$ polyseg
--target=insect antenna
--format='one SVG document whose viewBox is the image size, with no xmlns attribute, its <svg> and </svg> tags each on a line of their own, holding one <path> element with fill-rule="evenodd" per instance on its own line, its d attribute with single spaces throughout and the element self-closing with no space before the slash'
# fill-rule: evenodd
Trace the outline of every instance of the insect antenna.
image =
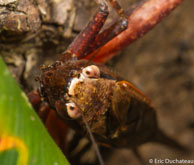
<svg viewBox="0 0 194 165">
<path fill-rule="evenodd" d="M 87 121 L 86 121 L 84 116 L 83 113 L 81 113 L 83 121 L 86 126 L 86 128 L 88 132 L 93 145 L 96 152 L 97 157 L 100 163 L 100 165 L 104 165 L 104 162 L 102 157 L 98 146 L 92 133 L 89 126 Z"/>
</svg>

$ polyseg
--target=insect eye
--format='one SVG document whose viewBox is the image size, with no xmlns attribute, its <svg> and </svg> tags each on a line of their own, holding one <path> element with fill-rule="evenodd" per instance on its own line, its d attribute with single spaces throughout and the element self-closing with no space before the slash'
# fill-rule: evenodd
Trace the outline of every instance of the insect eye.
<svg viewBox="0 0 194 165">
<path fill-rule="evenodd" d="M 69 116 L 70 117 L 74 119 L 76 119 L 80 117 L 81 116 L 81 112 L 79 108 L 77 107 L 75 103 L 66 103 L 67 113 Z"/>
<path fill-rule="evenodd" d="M 99 78 L 100 76 L 100 71 L 98 67 L 94 65 L 89 65 L 91 66 L 85 67 L 82 71 L 82 73 L 85 77 L 90 78 Z"/>
</svg>

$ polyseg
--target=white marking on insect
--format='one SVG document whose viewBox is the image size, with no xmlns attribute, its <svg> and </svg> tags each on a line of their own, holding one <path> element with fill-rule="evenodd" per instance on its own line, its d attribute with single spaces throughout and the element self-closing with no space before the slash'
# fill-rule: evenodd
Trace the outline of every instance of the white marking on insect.
<svg viewBox="0 0 194 165">
<path fill-rule="evenodd" d="M 77 77 L 73 78 L 72 79 L 69 86 L 68 90 L 68 94 L 72 96 L 74 96 L 75 92 L 74 94 L 74 90 L 77 84 L 80 83 L 89 78 L 99 78 L 100 76 L 100 71 L 98 67 L 94 65 L 90 65 L 90 66 L 85 67 L 80 74 L 80 76 L 78 79 Z"/>
<path fill-rule="evenodd" d="M 68 94 L 73 96 L 74 95 L 74 91 L 75 87 L 80 81 L 81 80 L 77 78 L 73 78 L 71 81 L 70 85 L 68 89 Z"/>
<path fill-rule="evenodd" d="M 67 111 L 68 114 L 71 118 L 76 119 L 80 117 L 81 117 L 81 112 L 79 108 L 77 107 L 75 103 L 66 103 Z"/>
<path fill-rule="evenodd" d="M 100 71 L 98 67 L 94 65 L 89 65 L 91 66 L 85 67 L 82 71 L 82 73 L 85 77 L 90 78 L 99 78 L 100 76 Z"/>
</svg>

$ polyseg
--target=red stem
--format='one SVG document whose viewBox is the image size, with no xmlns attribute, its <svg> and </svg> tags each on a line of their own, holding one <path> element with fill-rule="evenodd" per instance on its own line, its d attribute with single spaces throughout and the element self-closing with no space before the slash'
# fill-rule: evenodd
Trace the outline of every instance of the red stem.
<svg viewBox="0 0 194 165">
<path fill-rule="evenodd" d="M 134 41 L 144 35 L 158 23 L 175 8 L 184 0 L 148 0 L 140 6 L 134 10 L 128 18 L 128 20 L 129 24 L 127 29 L 99 49 L 90 54 L 87 58 L 89 58 L 94 55 L 97 56 L 92 60 L 99 63 L 104 63 L 106 62 L 113 57 L 120 51 L 129 45 Z"/>
</svg>

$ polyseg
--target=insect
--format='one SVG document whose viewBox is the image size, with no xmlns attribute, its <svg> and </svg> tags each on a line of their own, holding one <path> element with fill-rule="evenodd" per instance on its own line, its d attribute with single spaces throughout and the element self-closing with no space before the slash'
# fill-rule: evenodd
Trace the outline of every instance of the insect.
<svg viewBox="0 0 194 165">
<path fill-rule="evenodd" d="M 135 148 L 141 144 L 150 141 L 155 141 L 183 150 L 185 149 L 175 141 L 164 134 L 157 125 L 156 114 L 150 100 L 139 90 L 133 85 L 113 72 L 103 65 L 95 63 L 90 60 L 82 60 L 82 58 L 93 58 L 93 61 L 105 61 L 124 46 L 139 36 L 132 35 L 127 41 L 122 38 L 125 42 L 119 41 L 119 47 L 111 46 L 104 50 L 103 49 L 104 44 L 111 40 L 119 34 L 128 30 L 126 18 L 128 17 L 116 1 L 110 1 L 111 5 L 115 8 L 121 18 L 119 22 L 114 24 L 109 28 L 103 32 L 99 33 L 108 15 L 106 1 L 99 1 L 96 2 L 101 6 L 98 11 L 88 25 L 73 42 L 62 56 L 60 60 L 49 66 L 43 67 L 41 68 L 42 72 L 40 79 L 41 87 L 41 94 L 51 107 L 56 110 L 57 114 L 79 133 L 86 133 L 86 124 L 88 124 L 91 132 L 94 136 L 96 141 L 100 144 L 106 146 L 120 148 Z M 136 29 L 141 28 L 142 30 L 138 32 L 138 35 L 142 35 L 147 30 L 157 23 L 152 21 L 150 24 L 139 25 Z M 165 9 L 164 15 L 177 5 L 182 1 L 174 1 L 169 8 Z M 108 51 L 109 55 L 104 56 L 97 55 L 102 51 Z M 162 19 L 158 16 L 158 20 Z M 135 34 L 135 29 L 132 33 Z"/>
</svg>

